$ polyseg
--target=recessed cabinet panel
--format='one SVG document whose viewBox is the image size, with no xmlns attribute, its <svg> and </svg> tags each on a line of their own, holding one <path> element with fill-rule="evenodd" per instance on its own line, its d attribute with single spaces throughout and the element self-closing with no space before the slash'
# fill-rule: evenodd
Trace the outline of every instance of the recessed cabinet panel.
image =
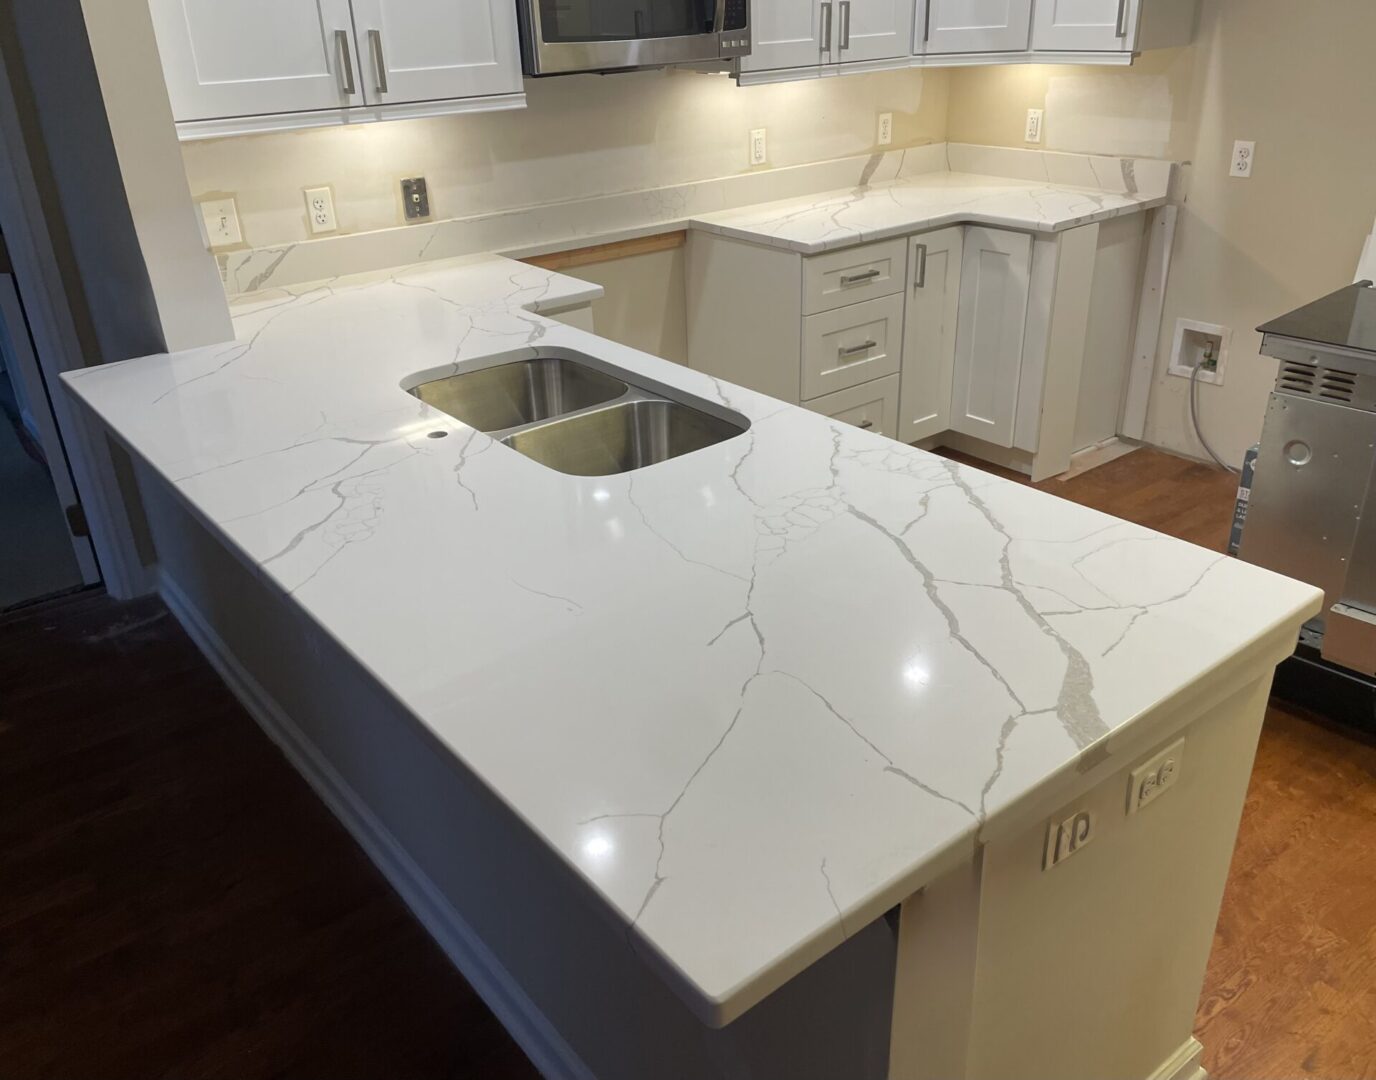
<svg viewBox="0 0 1376 1080">
<path fill-rule="evenodd" d="M 515 4 L 480 0 L 353 0 L 362 72 L 362 89 L 370 105 L 423 101 L 521 92 L 520 68 L 510 60 L 518 54 Z"/>
<path fill-rule="evenodd" d="M 887 437 L 895 437 L 897 406 L 899 391 L 899 376 L 893 375 L 856 386 L 803 403 L 805 408 L 832 418 Z"/>
<path fill-rule="evenodd" d="M 805 258 L 803 262 L 803 313 L 811 314 L 901 292 L 905 281 L 907 240 L 899 238 L 829 252 Z"/>
<path fill-rule="evenodd" d="M 809 399 L 899 371 L 902 336 L 903 300 L 901 294 L 886 297 L 806 317 L 803 321 L 801 391 L 803 399 Z"/>
<path fill-rule="evenodd" d="M 1012 447 L 1015 414 L 1018 397 L 1029 295 L 1032 240 L 1027 234 L 971 226 L 966 228 L 962 258 L 960 296 L 950 428 L 1004 447 Z"/>
<path fill-rule="evenodd" d="M 1033 50 L 1056 51 L 1128 51 L 1134 33 L 1140 0 L 1038 0 L 1034 11 L 1031 44 Z"/>
<path fill-rule="evenodd" d="M 1015 51 L 1028 49 L 1032 6 L 1030 0 L 919 0 L 917 29 L 914 52 L 921 54 Z"/>
<path fill-rule="evenodd" d="M 946 431 L 949 425 L 954 360 L 958 318 L 963 229 L 956 227 L 916 236 L 910 241 L 899 410 L 898 439 L 913 442 Z"/>
<path fill-rule="evenodd" d="M 353 27 L 348 0 L 151 0 L 150 8 L 176 121 L 328 109 L 364 104 L 359 88 Z"/>
<path fill-rule="evenodd" d="M 837 5 L 836 37 L 833 58 L 842 63 L 857 61 L 871 61 L 905 56 L 909 53 L 914 13 L 914 0 L 840 0 Z"/>
<path fill-rule="evenodd" d="M 741 59 L 741 70 L 748 71 L 813 66 L 834 60 L 831 48 L 836 39 L 836 0 L 769 0 L 753 6 L 750 14 L 752 38 L 751 54 Z"/>
</svg>

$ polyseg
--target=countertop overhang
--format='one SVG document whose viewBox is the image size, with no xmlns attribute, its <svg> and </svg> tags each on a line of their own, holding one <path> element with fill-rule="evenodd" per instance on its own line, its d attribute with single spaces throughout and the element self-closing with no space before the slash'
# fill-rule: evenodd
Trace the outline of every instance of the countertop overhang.
<svg viewBox="0 0 1376 1080">
<path fill-rule="evenodd" d="M 232 303 L 238 342 L 68 373 L 66 386 L 243 561 L 312 618 L 584 880 L 705 1023 L 723 1025 L 978 845 L 981 826 L 1028 812 L 1034 795 L 1044 795 L 1236 658 L 1274 642 L 1318 609 L 1315 589 L 550 321 L 537 313 L 594 299 L 597 287 L 497 257 L 472 257 L 245 296 Z M 549 470 L 407 395 L 401 385 L 417 373 L 546 346 L 564 346 L 729 407 L 752 421 L 747 435 L 626 475 L 582 479 Z"/>
</svg>

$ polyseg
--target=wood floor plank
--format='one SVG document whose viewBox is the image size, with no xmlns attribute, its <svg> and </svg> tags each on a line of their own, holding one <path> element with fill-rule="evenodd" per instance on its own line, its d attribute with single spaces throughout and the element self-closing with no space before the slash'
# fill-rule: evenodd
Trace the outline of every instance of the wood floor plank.
<svg viewBox="0 0 1376 1080">
<path fill-rule="evenodd" d="M 0 617 L 0 1078 L 150 1078 L 535 1078 L 535 1070 L 346 834 L 238 705 L 157 600 L 122 605 L 95 591 Z M 1376 1077 L 1376 746 L 1274 706 L 1268 714 L 1196 1021 L 1214 1080 Z M 1048 480 L 1041 489 L 1221 551 L 1232 519 L 1233 479 L 1222 472 L 1156 451 L 1139 450 L 1067 482 Z"/>
</svg>

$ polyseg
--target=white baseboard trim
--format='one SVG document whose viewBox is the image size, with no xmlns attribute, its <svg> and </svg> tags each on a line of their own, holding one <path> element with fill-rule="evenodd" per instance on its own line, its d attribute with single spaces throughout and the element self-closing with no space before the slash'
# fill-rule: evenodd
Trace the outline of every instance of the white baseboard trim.
<svg viewBox="0 0 1376 1080">
<path fill-rule="evenodd" d="M 1203 1048 L 1199 1041 L 1191 1035 L 1147 1080 L 1208 1080 L 1208 1076 L 1201 1064 Z"/>
<path fill-rule="evenodd" d="M 234 655 L 177 584 L 165 574 L 158 573 L 158 592 L 183 628 L 242 705 L 339 820 L 543 1076 L 556 1080 L 596 1080 L 593 1074 L 441 892 L 383 824 Z"/>
</svg>

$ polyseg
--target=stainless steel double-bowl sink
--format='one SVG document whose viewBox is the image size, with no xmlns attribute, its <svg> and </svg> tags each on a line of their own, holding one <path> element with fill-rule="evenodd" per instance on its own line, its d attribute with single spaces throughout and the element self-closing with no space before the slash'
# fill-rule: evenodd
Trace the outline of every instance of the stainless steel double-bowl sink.
<svg viewBox="0 0 1376 1080">
<path fill-rule="evenodd" d="M 724 442 L 749 430 L 749 421 L 733 411 L 619 369 L 575 350 L 552 347 L 525 352 L 520 359 L 496 358 L 477 367 L 408 387 L 410 394 L 547 467 L 573 476 L 599 476 L 628 472 Z"/>
</svg>

